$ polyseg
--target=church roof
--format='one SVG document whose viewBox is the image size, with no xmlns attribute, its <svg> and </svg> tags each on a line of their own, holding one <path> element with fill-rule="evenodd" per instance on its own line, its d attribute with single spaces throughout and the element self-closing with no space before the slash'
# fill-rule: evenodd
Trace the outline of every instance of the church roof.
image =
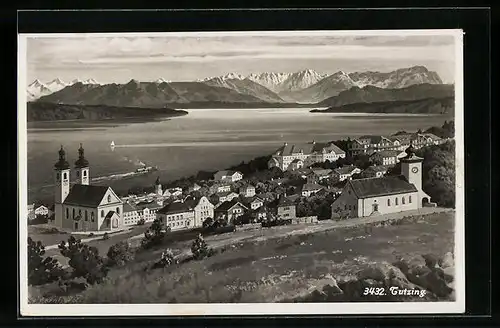
<svg viewBox="0 0 500 328">
<path fill-rule="evenodd" d="M 371 197 L 382 196 L 412 192 L 418 192 L 417 188 L 412 184 L 407 181 L 403 176 L 388 176 L 380 178 L 371 178 L 352 180 L 348 182 L 351 186 L 355 194 L 359 198 L 367 198 Z"/>
<path fill-rule="evenodd" d="M 96 207 L 100 204 L 106 193 L 109 187 L 105 186 L 86 185 L 76 184 L 71 188 L 69 193 L 64 202 L 64 204 L 71 204 L 83 206 Z"/>
</svg>

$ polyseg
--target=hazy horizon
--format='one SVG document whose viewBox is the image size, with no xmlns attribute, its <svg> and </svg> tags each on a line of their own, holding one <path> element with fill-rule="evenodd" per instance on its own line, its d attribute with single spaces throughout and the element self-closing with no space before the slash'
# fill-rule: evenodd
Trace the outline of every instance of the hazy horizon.
<svg viewBox="0 0 500 328">
<path fill-rule="evenodd" d="M 436 71 L 444 83 L 454 83 L 455 61 L 454 37 L 450 35 L 374 36 L 335 35 L 333 30 L 331 35 L 274 35 L 222 35 L 201 37 L 194 34 L 187 36 L 166 35 L 162 36 L 115 36 L 105 37 L 101 36 L 49 37 L 29 37 L 27 43 L 27 85 L 36 79 L 46 83 L 58 77 L 67 83 L 75 79 L 85 80 L 92 78 L 101 83 L 125 83 L 133 79 L 146 82 L 161 78 L 172 81 L 194 81 L 208 77 L 235 73 L 243 75 L 266 72 L 289 73 L 310 69 L 328 75 L 341 71 L 347 72 L 372 71 L 386 72 L 414 66 L 424 66 L 431 71 Z"/>
</svg>

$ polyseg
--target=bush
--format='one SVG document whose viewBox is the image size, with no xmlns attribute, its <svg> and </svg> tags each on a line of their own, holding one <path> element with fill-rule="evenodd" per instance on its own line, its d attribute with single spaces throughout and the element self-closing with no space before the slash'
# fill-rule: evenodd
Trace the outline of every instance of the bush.
<svg viewBox="0 0 500 328">
<path fill-rule="evenodd" d="M 162 222 L 158 219 L 155 219 L 152 224 L 144 234 L 144 238 L 141 242 L 141 246 L 144 250 L 161 244 L 165 236 L 165 233 L 170 231 L 170 227 L 167 227 L 165 232 L 163 231 L 164 229 Z"/>
<path fill-rule="evenodd" d="M 40 241 L 36 242 L 31 239 L 31 237 L 28 237 L 28 285 L 40 285 L 45 284 L 59 280 L 64 275 L 65 271 L 60 266 L 59 262 L 51 257 L 42 258 L 45 253 L 44 247 Z"/>
<path fill-rule="evenodd" d="M 137 225 L 140 226 L 145 224 L 145 220 L 142 218 L 138 220 Z"/>
<path fill-rule="evenodd" d="M 109 238 L 109 236 L 107 232 L 105 233 L 104 234 L 102 238 L 104 240 L 110 239 Z"/>
<path fill-rule="evenodd" d="M 129 243 L 126 241 L 122 241 L 110 247 L 107 253 L 108 263 L 109 266 L 121 266 L 133 259 L 134 254 L 130 247 Z"/>
<path fill-rule="evenodd" d="M 193 242 L 191 247 L 191 251 L 193 255 L 193 259 L 200 260 L 209 256 L 209 249 L 207 244 L 204 240 L 202 235 L 200 233 L 198 236 Z"/>
<path fill-rule="evenodd" d="M 153 269 L 157 268 L 161 268 L 172 265 L 173 264 L 177 264 L 179 263 L 178 259 L 176 259 L 171 249 L 167 249 L 167 250 L 163 252 L 159 261 L 154 263 L 153 268 Z"/>
<path fill-rule="evenodd" d="M 62 255 L 69 258 L 69 266 L 73 269 L 70 275 L 74 278 L 83 278 L 90 284 L 101 283 L 107 275 L 108 269 L 103 258 L 99 256 L 97 248 L 82 243 L 80 239 L 76 240 L 72 235 L 67 243 L 63 241 L 58 246 Z"/>
<path fill-rule="evenodd" d="M 214 223 L 214 222 L 213 218 L 209 217 L 205 219 L 202 224 L 203 228 L 207 228 L 211 227 Z"/>
</svg>

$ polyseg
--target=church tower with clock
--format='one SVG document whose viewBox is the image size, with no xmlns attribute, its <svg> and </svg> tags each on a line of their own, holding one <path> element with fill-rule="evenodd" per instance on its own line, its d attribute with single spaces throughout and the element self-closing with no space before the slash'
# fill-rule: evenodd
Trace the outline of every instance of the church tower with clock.
<svg viewBox="0 0 500 328">
<path fill-rule="evenodd" d="M 415 150 L 411 142 L 410 145 L 406 150 L 407 156 L 400 160 L 401 164 L 401 174 L 405 177 L 407 181 L 415 186 L 419 192 L 419 194 L 423 194 L 422 187 L 422 173 L 421 173 L 423 158 L 419 157 L 415 155 Z"/>
</svg>

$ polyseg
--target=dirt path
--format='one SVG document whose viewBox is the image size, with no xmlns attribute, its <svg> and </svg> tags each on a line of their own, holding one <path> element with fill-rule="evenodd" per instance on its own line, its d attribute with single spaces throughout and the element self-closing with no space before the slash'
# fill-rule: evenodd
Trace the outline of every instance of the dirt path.
<svg viewBox="0 0 500 328">
<path fill-rule="evenodd" d="M 343 221 L 326 221 L 315 223 L 290 225 L 278 227 L 258 229 L 257 230 L 237 231 L 230 233 L 206 237 L 205 240 L 211 248 L 218 248 L 233 244 L 247 242 L 258 242 L 281 237 L 293 235 L 301 235 L 322 232 L 338 228 L 350 227 L 360 225 L 400 219 L 406 216 L 424 215 L 442 212 L 452 211 L 452 209 L 444 208 L 422 208 L 422 209 L 389 214 L 362 218 L 355 218 Z M 184 248 L 179 255 L 180 257 L 187 256 L 191 254 L 190 248 Z"/>
</svg>

